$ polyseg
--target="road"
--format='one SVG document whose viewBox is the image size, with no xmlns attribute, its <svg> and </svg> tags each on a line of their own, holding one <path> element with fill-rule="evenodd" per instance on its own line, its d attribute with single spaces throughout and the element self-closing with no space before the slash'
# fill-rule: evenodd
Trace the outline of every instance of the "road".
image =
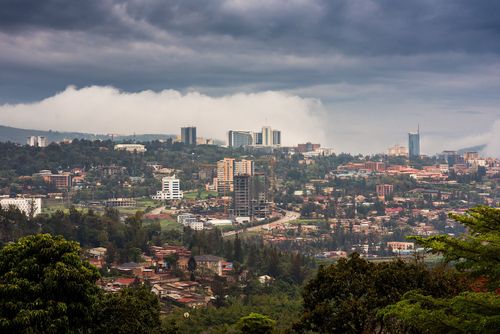
<svg viewBox="0 0 500 334">
<path fill-rule="evenodd" d="M 291 211 L 285 211 L 285 216 L 284 216 L 278 220 L 273 222 L 261 225 L 250 227 L 243 230 L 231 231 L 223 233 L 223 237 L 226 237 L 234 235 L 237 233 L 244 231 L 259 231 L 263 229 L 271 229 L 280 224 L 288 223 L 289 222 L 297 219 L 300 217 L 300 213 L 295 212 Z"/>
</svg>

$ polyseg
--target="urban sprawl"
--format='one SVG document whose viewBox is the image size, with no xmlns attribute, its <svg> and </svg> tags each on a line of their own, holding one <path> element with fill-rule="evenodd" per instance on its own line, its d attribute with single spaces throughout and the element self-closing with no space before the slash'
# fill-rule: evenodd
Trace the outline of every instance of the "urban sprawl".
<svg viewBox="0 0 500 334">
<path fill-rule="evenodd" d="M 456 235 L 464 231 L 464 227 L 448 217 L 448 213 L 461 213 L 477 205 L 500 206 L 500 160 L 472 151 L 445 151 L 435 156 L 423 156 L 420 151 L 420 131 L 408 134 L 408 146 L 395 145 L 382 154 L 368 156 L 340 153 L 316 143 L 300 143 L 293 147 L 282 145 L 282 132 L 265 125 L 260 131 L 228 131 L 226 145 L 216 145 L 214 140 L 199 137 L 194 126 L 181 128 L 180 136 L 164 141 L 115 143 L 111 140 L 105 141 L 70 140 L 59 143 L 49 143 L 45 137 L 31 136 L 24 146 L 8 143 L 0 143 L 6 153 L 1 159 L 0 198 L 1 210 L 17 210 L 43 227 L 48 218 L 60 215 L 62 229 L 74 233 L 84 248 L 86 258 L 105 273 L 97 284 L 106 291 L 115 292 L 136 282 L 148 282 L 151 289 L 161 300 L 165 313 L 176 307 L 199 308 L 215 302 L 218 288 L 223 289 L 252 275 L 263 285 L 272 284 L 279 272 L 244 270 L 240 268 L 241 257 L 237 250 L 242 236 L 255 237 L 271 249 L 285 251 L 327 262 L 332 262 L 356 252 L 366 259 L 387 259 L 395 256 L 412 257 L 419 251 L 418 246 L 404 237 L 411 235 L 428 236 L 440 234 Z M 94 234 L 83 230 L 96 217 L 105 217 L 127 226 L 139 226 L 135 231 L 145 230 L 148 237 L 132 234 L 139 241 L 133 245 L 111 240 L 113 233 L 108 230 Z M 79 218 L 78 232 L 72 230 Z M 226 245 L 223 250 L 216 250 L 218 244 Z"/>
</svg>

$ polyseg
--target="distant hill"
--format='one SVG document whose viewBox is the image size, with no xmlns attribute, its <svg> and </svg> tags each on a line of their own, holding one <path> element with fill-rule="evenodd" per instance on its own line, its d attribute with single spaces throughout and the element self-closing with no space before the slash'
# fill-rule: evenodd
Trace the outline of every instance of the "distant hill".
<svg viewBox="0 0 500 334">
<path fill-rule="evenodd" d="M 49 130 L 48 131 L 29 129 L 23 129 L 5 126 L 0 125 L 0 142 L 12 142 L 22 144 L 26 144 L 27 137 L 32 136 L 45 136 L 49 142 L 57 142 L 66 139 L 76 139 L 99 140 L 105 140 L 112 139 L 116 141 L 123 141 L 134 140 L 142 142 L 144 141 L 161 140 L 165 140 L 176 137 L 175 135 L 167 134 L 145 134 L 137 135 L 115 136 L 108 135 L 73 132 L 62 132 Z"/>
</svg>

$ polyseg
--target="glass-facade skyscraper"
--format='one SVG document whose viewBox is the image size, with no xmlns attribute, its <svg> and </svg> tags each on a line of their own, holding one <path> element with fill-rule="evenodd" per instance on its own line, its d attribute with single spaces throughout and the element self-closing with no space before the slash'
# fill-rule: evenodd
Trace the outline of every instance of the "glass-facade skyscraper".
<svg viewBox="0 0 500 334">
<path fill-rule="evenodd" d="M 196 139 L 197 137 L 196 131 L 196 127 L 182 127 L 181 130 L 181 141 L 186 145 L 196 145 L 197 141 Z"/>
<path fill-rule="evenodd" d="M 231 147 L 244 147 L 253 145 L 253 136 L 251 132 L 249 131 L 236 131 L 230 130 L 228 133 L 228 146 Z"/>
<path fill-rule="evenodd" d="M 280 146 L 281 144 L 281 131 L 277 130 L 273 130 L 272 132 L 273 138 L 273 146 Z"/>
<path fill-rule="evenodd" d="M 408 133 L 408 148 L 409 158 L 413 158 L 421 156 L 420 155 L 420 135 L 418 130 L 417 133 Z"/>
<path fill-rule="evenodd" d="M 273 129 L 269 126 L 263 126 L 260 132 L 242 131 L 238 131 L 232 130 L 228 131 L 228 138 L 227 142 L 229 147 L 245 147 L 249 146 L 270 147 L 274 147 L 281 146 L 282 137 L 281 136 L 281 131 Z"/>
</svg>

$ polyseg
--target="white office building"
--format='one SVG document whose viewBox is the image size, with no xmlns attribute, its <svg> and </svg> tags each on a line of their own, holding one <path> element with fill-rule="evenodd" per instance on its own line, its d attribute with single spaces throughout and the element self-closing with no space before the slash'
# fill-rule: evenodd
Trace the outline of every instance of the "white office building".
<svg viewBox="0 0 500 334">
<path fill-rule="evenodd" d="M 4 209 L 8 209 L 9 206 L 13 206 L 17 208 L 25 214 L 25 215 L 30 216 L 31 214 L 34 216 L 41 214 L 42 206 L 42 198 L 0 198 L 0 206 Z"/>
<path fill-rule="evenodd" d="M 180 180 L 175 177 L 175 176 L 162 177 L 162 190 L 157 192 L 157 194 L 152 196 L 153 199 L 160 200 L 175 200 L 183 198 L 183 193 L 180 189 Z"/>
<path fill-rule="evenodd" d="M 27 145 L 34 147 L 47 147 L 48 145 L 48 139 L 44 136 L 29 136 L 31 137 L 27 137 Z"/>
<path fill-rule="evenodd" d="M 114 150 L 127 151 L 127 152 L 136 153 L 142 153 L 146 152 L 146 150 L 145 145 L 139 144 L 117 144 L 114 146 Z"/>
<path fill-rule="evenodd" d="M 254 144 L 253 133 L 250 131 L 238 131 L 230 130 L 228 133 L 228 146 L 231 147 L 245 147 L 250 146 Z"/>
</svg>

